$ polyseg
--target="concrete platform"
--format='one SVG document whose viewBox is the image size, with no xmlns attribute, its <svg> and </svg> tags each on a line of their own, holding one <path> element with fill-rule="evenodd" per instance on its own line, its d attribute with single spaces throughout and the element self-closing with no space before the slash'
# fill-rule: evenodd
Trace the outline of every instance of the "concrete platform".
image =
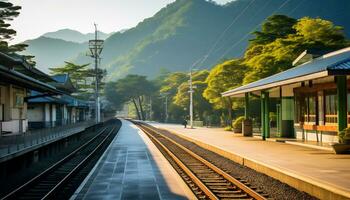
<svg viewBox="0 0 350 200">
<path fill-rule="evenodd" d="M 256 138 L 238 136 L 218 128 L 205 128 L 185 129 L 180 125 L 150 123 L 156 127 L 166 129 L 205 148 L 220 154 L 234 161 L 271 176 L 300 190 L 308 193 L 321 199 L 350 199 L 350 155 L 335 155 L 333 152 L 317 149 L 277 142 L 266 141 Z"/>
<path fill-rule="evenodd" d="M 134 125 L 128 121 L 122 120 L 122 126 L 117 136 L 103 155 L 94 168 L 72 197 L 71 199 L 126 199 L 130 200 L 135 199 L 150 199 L 154 200 L 159 199 L 169 200 L 182 199 L 196 199 L 191 191 L 168 162 L 144 133 Z"/>
</svg>

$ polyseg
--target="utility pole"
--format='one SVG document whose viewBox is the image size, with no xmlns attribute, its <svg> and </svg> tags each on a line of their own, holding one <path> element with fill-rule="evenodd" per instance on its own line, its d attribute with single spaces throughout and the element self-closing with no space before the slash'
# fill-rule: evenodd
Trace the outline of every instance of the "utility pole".
<svg viewBox="0 0 350 200">
<path fill-rule="evenodd" d="M 164 102 L 165 106 L 165 122 L 168 122 L 168 97 L 169 93 L 165 92 L 167 93 L 161 93 L 161 97 L 164 98 L 165 98 L 165 104 Z"/>
<path fill-rule="evenodd" d="M 150 111 L 149 109 L 149 119 L 151 122 L 152 118 L 152 96 L 150 96 L 149 107 Z"/>
<path fill-rule="evenodd" d="M 194 89 L 197 88 L 197 87 L 193 85 L 193 67 L 191 67 L 190 72 L 189 87 L 189 91 L 188 91 L 190 94 L 190 110 L 189 108 L 190 114 L 190 128 L 193 128 L 193 112 L 194 114 L 193 109 L 193 97 Z"/>
<path fill-rule="evenodd" d="M 190 74 L 189 86 L 190 100 L 190 109 L 189 107 L 190 115 L 190 128 L 193 128 L 193 93 L 194 93 L 192 81 L 192 71 L 193 71 L 191 67 Z"/>
<path fill-rule="evenodd" d="M 167 124 L 168 120 L 168 95 L 166 95 L 165 98 L 165 121 Z"/>
<path fill-rule="evenodd" d="M 100 57 L 101 51 L 102 53 L 103 45 L 104 41 L 98 39 L 98 35 L 97 24 L 94 24 L 95 28 L 95 39 L 93 40 L 89 40 L 90 57 L 94 58 L 95 66 L 95 115 L 96 123 L 98 123 L 101 121 L 100 106 L 99 87 L 99 75 L 98 66 L 101 58 Z"/>
</svg>

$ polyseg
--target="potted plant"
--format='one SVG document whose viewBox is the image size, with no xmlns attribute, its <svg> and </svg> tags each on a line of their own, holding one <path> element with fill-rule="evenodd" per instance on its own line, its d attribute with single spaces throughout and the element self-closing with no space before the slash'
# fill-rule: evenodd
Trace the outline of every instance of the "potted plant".
<svg viewBox="0 0 350 200">
<path fill-rule="evenodd" d="M 332 145 L 333 149 L 336 154 L 339 154 L 350 153 L 350 128 L 347 128 L 342 131 L 341 130 L 338 134 L 339 139 L 339 143 L 336 143 Z"/>
<path fill-rule="evenodd" d="M 245 117 L 243 116 L 241 116 L 237 118 L 233 121 L 232 126 L 234 133 L 242 133 L 242 123 L 245 119 Z"/>
</svg>

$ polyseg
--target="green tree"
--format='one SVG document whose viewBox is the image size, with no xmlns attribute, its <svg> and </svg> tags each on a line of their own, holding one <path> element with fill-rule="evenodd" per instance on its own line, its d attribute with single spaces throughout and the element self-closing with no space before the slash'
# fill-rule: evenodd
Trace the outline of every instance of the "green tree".
<svg viewBox="0 0 350 200">
<path fill-rule="evenodd" d="M 205 81 L 209 74 L 208 70 L 204 70 L 193 73 L 192 83 L 195 88 L 195 91 L 193 95 L 193 104 L 195 108 L 194 110 L 194 114 L 198 119 L 202 120 L 208 115 L 212 112 L 212 108 L 210 104 L 202 95 L 203 91 L 207 88 L 207 84 Z M 177 89 L 177 92 L 173 99 L 175 105 L 179 106 L 180 107 L 184 110 L 188 108 L 190 100 L 189 99 L 189 84 L 187 81 L 188 79 L 182 83 Z"/>
<path fill-rule="evenodd" d="M 244 57 L 245 61 L 244 62 L 250 69 L 246 75 L 243 82 L 246 84 L 266 77 L 288 69 L 292 67 L 292 61 L 301 53 L 306 49 L 333 50 L 345 47 L 350 44 L 345 38 L 342 28 L 333 25 L 333 23 L 329 21 L 317 18 L 315 19 L 306 17 L 298 20 L 296 24 L 293 27 L 295 33 L 290 34 L 286 37 L 278 38 L 269 43 L 263 44 L 257 44 L 252 42 L 250 47 L 246 52 Z"/>
<path fill-rule="evenodd" d="M 266 21 L 262 24 L 262 29 L 263 30 L 254 32 L 255 38 L 250 40 L 250 44 L 253 45 L 262 44 L 266 44 L 272 42 L 278 38 L 284 38 L 291 34 L 295 34 L 296 30 L 292 27 L 297 23 L 297 20 L 284 15 L 273 15 L 269 17 L 268 17 Z"/>
<path fill-rule="evenodd" d="M 13 53 L 25 50 L 25 48 L 28 46 L 24 44 L 9 45 L 9 41 L 13 39 L 13 38 L 16 34 L 16 31 L 9 26 L 11 26 L 9 22 L 13 20 L 15 18 L 20 14 L 21 7 L 19 6 L 15 6 L 11 3 L 10 2 L 0 1 L 0 52 L 9 53 Z"/>
<path fill-rule="evenodd" d="M 95 70 L 89 67 L 90 64 L 86 64 L 80 65 L 73 63 L 69 62 L 65 62 L 64 66 L 54 68 L 50 68 L 51 74 L 53 75 L 64 74 L 68 74 L 74 86 L 77 90 L 76 94 L 75 95 L 83 99 L 86 99 L 93 98 L 93 96 L 95 88 Z M 104 85 L 103 79 L 106 75 L 106 71 L 102 69 L 98 69 L 98 74 L 100 86 L 99 88 L 101 94 L 103 89 L 105 84 Z"/>
<path fill-rule="evenodd" d="M 186 116 L 187 112 L 184 108 L 175 104 L 174 101 L 171 101 L 175 96 L 177 94 L 178 88 L 182 83 L 187 82 L 189 78 L 187 74 L 182 72 L 173 72 L 175 73 L 168 74 L 168 76 L 162 81 L 162 85 L 159 91 L 161 95 L 162 94 L 166 94 L 167 95 L 169 100 L 168 105 L 168 116 L 170 121 L 181 122 L 182 122 L 183 118 Z"/>
<path fill-rule="evenodd" d="M 232 98 L 228 97 L 222 97 L 221 93 L 234 88 L 238 87 L 242 85 L 243 78 L 246 72 L 247 67 L 242 64 L 242 60 L 236 59 L 232 59 L 234 60 L 229 60 L 215 66 L 210 72 L 206 80 L 207 86 L 203 93 L 203 97 L 211 103 L 215 109 L 219 110 L 223 110 L 223 109 L 227 110 L 227 118 L 232 122 L 232 110 L 234 102 Z"/>
<path fill-rule="evenodd" d="M 309 46 L 313 46 L 315 48 L 323 48 L 338 49 L 348 45 L 350 42 L 346 40 L 343 27 L 336 26 L 330 21 L 325 20 L 318 18 L 305 17 L 298 20 L 298 24 L 295 24 L 293 28 L 296 30 L 296 37 L 301 37 L 304 42 Z"/>
<path fill-rule="evenodd" d="M 115 82 L 108 83 L 108 89 L 106 92 L 114 90 L 112 94 L 105 94 L 108 100 L 112 103 L 117 107 L 119 107 L 124 104 L 130 101 L 132 102 L 135 108 L 139 120 L 145 120 L 145 108 L 144 110 L 145 97 L 151 95 L 154 90 L 154 86 L 145 76 L 135 75 L 129 75 L 124 78 L 120 79 Z"/>
</svg>

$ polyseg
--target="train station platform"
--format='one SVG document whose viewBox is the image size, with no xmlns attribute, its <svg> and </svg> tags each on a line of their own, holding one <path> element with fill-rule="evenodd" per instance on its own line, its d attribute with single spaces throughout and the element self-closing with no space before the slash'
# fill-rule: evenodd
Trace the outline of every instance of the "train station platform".
<svg viewBox="0 0 350 200">
<path fill-rule="evenodd" d="M 2 162 L 31 151 L 35 149 L 39 148 L 48 144 L 70 136 L 82 131 L 91 126 L 95 124 L 94 120 L 88 121 L 51 128 L 46 128 L 29 131 L 25 133 L 18 134 L 4 135 L 0 136 L 0 162 Z"/>
<path fill-rule="evenodd" d="M 169 200 L 182 199 L 196 199 L 191 191 L 157 148 L 142 131 L 129 121 L 122 120 L 122 126 L 118 134 L 90 173 L 72 197 L 71 199 L 150 199 L 154 200 L 159 199 Z"/>
<path fill-rule="evenodd" d="M 258 138 L 240 136 L 219 128 L 204 128 L 200 127 L 192 129 L 186 129 L 181 125 L 150 123 L 152 125 L 159 128 L 167 130 L 181 137 L 191 141 L 204 148 L 211 150 L 232 160 L 260 172 L 264 173 L 290 185 L 300 190 L 308 193 L 321 199 L 350 199 L 350 155 L 336 155 L 330 151 L 316 149 L 279 142 L 263 141 Z"/>
</svg>

